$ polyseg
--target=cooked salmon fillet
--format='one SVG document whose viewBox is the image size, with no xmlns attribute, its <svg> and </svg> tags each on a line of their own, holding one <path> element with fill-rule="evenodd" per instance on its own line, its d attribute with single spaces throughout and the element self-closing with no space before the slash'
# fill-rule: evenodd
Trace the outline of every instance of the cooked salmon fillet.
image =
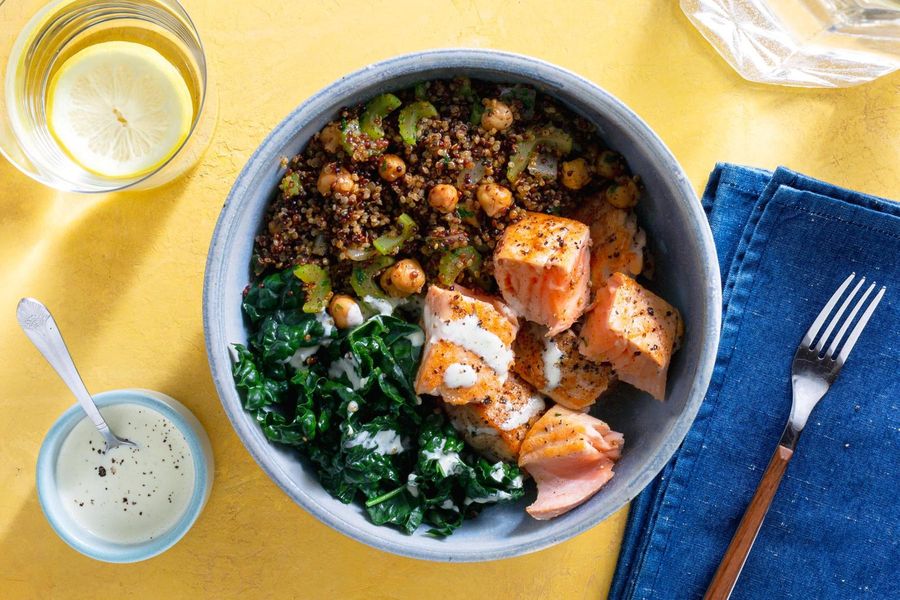
<svg viewBox="0 0 900 600">
<path fill-rule="evenodd" d="M 595 291 L 595 305 L 587 314 L 581 330 L 580 352 L 592 360 L 610 364 L 620 380 L 627 382 L 661 400 L 665 397 L 667 372 L 672 355 L 682 333 L 681 316 L 675 308 L 622 273 L 615 273 L 607 281 L 604 287 Z"/>
<path fill-rule="evenodd" d="M 585 410 L 603 394 L 615 379 L 611 367 L 589 360 L 578 351 L 578 337 L 569 329 L 550 338 L 545 337 L 543 327 L 532 323 L 527 323 L 520 328 L 513 346 L 515 356 L 514 371 L 526 381 L 559 404 L 574 410 Z"/>
<path fill-rule="evenodd" d="M 502 460 L 514 462 L 518 458 L 520 446 L 531 426 L 540 418 L 546 407 L 543 397 L 524 381 L 511 374 L 502 387 L 482 401 L 459 405 L 443 404 L 452 424 L 472 447 L 492 461 Z"/>
<path fill-rule="evenodd" d="M 556 517 L 585 502 L 613 477 L 613 466 L 620 456 L 624 440 L 622 435 L 611 430 L 607 424 L 589 415 L 555 405 L 529 430 L 520 448 L 519 464 L 535 479 L 538 489 L 537 500 L 525 509 L 535 519 L 544 520 Z"/>
<path fill-rule="evenodd" d="M 590 234 L 587 226 L 575 220 L 538 213 L 528 212 L 523 219 L 507 227 L 494 252 L 494 274 L 504 299 L 514 311 L 526 319 L 547 326 L 549 336 L 569 328 L 583 313 L 589 301 Z"/>
<path fill-rule="evenodd" d="M 477 294 L 458 286 L 451 290 L 432 285 L 426 294 L 423 316 L 425 339 L 422 358 L 415 383 L 415 393 L 441 396 L 445 402 L 452 404 L 479 402 L 490 397 L 503 387 L 513 360 L 512 345 L 518 329 L 518 322 L 515 316 L 503 302 L 496 298 Z"/>
<path fill-rule="evenodd" d="M 591 282 L 594 289 L 600 289 L 614 272 L 619 272 L 634 276 L 639 275 L 644 268 L 644 254 L 646 242 L 646 234 L 637 226 L 637 217 L 633 212 L 614 207 L 599 194 L 591 197 L 581 204 L 572 215 L 573 218 L 589 226 L 592 243 L 590 264 Z"/>
</svg>

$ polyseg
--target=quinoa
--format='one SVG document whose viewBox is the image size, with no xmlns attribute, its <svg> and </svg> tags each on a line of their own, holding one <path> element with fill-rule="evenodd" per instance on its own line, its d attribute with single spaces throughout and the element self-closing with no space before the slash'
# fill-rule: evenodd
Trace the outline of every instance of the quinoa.
<svg viewBox="0 0 900 600">
<path fill-rule="evenodd" d="M 524 87 L 457 78 L 452 80 L 435 80 L 393 92 L 405 105 L 425 99 L 435 107 L 439 116 L 420 120 L 416 145 L 405 144 L 400 135 L 397 109 L 383 120 L 384 137 L 376 141 L 363 134 L 343 136 L 344 144 L 330 143 L 317 133 L 300 154 L 284 161 L 286 173 L 266 212 L 265 225 L 255 240 L 254 271 L 258 275 L 300 264 L 315 264 L 328 269 L 335 291 L 348 291 L 349 274 L 358 259 L 374 252 L 372 244 L 378 236 L 399 234 L 398 216 L 406 212 L 418 225 L 415 234 L 400 247 L 396 258 L 415 258 L 424 268 L 429 282 L 437 276 L 439 258 L 447 251 L 471 246 L 488 259 L 506 227 L 522 218 L 526 211 L 566 215 L 587 198 L 615 185 L 613 180 L 594 172 L 589 183 L 577 191 L 563 186 L 558 175 L 537 175 L 532 167 L 524 169 L 513 184 L 507 178 L 507 166 L 518 145 L 529 138 L 529 130 L 550 125 L 566 132 L 572 139 L 572 150 L 564 157 L 553 158 L 559 172 L 563 161 L 583 157 L 588 165 L 595 165 L 605 148 L 593 125 L 544 94 Z M 493 217 L 488 217 L 476 199 L 477 186 L 484 183 L 496 183 L 513 191 L 513 205 Z M 491 99 L 499 98 L 512 110 L 513 125 L 502 131 L 482 127 L 478 116 Z M 324 166 L 334 164 L 348 172 L 353 183 L 351 192 L 320 194 L 317 183 Z M 428 191 L 437 184 L 452 184 L 458 192 L 458 207 L 447 214 L 428 205 Z M 406 164 L 406 173 L 391 183 L 378 174 L 383 153 L 397 154 Z M 360 117 L 365 105 L 344 108 L 330 126 L 346 132 L 347 124 Z M 492 276 L 492 260 L 483 260 L 483 275 Z M 622 160 L 622 173 L 627 177 L 627 168 Z M 479 282 L 492 281 L 491 277 L 480 277 Z"/>
</svg>

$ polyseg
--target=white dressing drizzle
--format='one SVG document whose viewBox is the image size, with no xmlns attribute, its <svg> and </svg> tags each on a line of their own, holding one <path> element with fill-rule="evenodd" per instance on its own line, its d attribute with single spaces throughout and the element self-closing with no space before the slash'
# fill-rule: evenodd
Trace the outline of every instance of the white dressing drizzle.
<svg viewBox="0 0 900 600">
<path fill-rule="evenodd" d="M 542 354 L 544 377 L 546 381 L 543 391 L 548 392 L 553 390 L 558 387 L 561 379 L 560 361 L 564 355 L 552 338 L 546 338 L 545 343 L 544 350 Z"/>
<path fill-rule="evenodd" d="M 528 423 L 533 417 L 544 411 L 545 407 L 545 403 L 543 397 L 535 394 L 530 396 L 527 403 L 510 414 L 506 421 L 500 425 L 500 429 L 506 431 L 510 431 Z"/>
<path fill-rule="evenodd" d="M 509 367 L 513 360 L 513 350 L 497 336 L 480 325 L 477 315 L 468 315 L 460 319 L 446 321 L 442 320 L 429 311 L 425 312 L 425 327 L 429 334 L 429 342 L 434 343 L 440 340 L 445 340 L 463 348 L 479 356 L 489 367 L 495 371 L 500 382 L 505 382 L 508 374 Z"/>
<path fill-rule="evenodd" d="M 333 380 L 339 379 L 341 375 L 345 375 L 349 381 L 353 390 L 358 392 L 367 382 L 369 377 L 361 377 L 358 371 L 358 364 L 353 354 L 348 353 L 333 362 L 329 367 L 328 375 Z"/>
<path fill-rule="evenodd" d="M 370 308 L 374 313 L 387 316 L 392 315 L 395 309 L 406 301 L 405 299 L 401 298 L 394 299 L 390 298 L 378 298 L 371 296 L 364 296 L 361 301 Z"/>
<path fill-rule="evenodd" d="M 451 363 L 445 370 L 443 377 L 443 382 L 446 387 L 451 389 L 462 388 L 467 388 L 473 386 L 477 381 L 477 374 L 474 368 L 468 365 L 457 363 Z"/>
<path fill-rule="evenodd" d="M 361 431 L 343 443 L 345 448 L 350 448 L 358 446 L 373 450 L 382 455 L 392 455 L 400 453 L 405 449 L 398 433 L 392 430 L 383 430 L 373 434 L 367 431 Z"/>
<path fill-rule="evenodd" d="M 413 347 L 420 347 L 424 345 L 424 331 L 418 330 L 405 336 L 410 343 Z"/>
<path fill-rule="evenodd" d="M 429 450 L 423 451 L 423 456 L 429 460 L 436 460 L 445 476 L 449 476 L 455 474 L 463 464 L 459 455 L 457 452 L 445 452 L 442 444 L 441 448 L 433 451 Z"/>
<path fill-rule="evenodd" d="M 364 318 L 361 311 L 360 307 L 357 303 L 353 303 L 350 308 L 347 314 L 347 327 L 350 328 L 356 327 L 360 325 L 364 322 Z"/>
</svg>

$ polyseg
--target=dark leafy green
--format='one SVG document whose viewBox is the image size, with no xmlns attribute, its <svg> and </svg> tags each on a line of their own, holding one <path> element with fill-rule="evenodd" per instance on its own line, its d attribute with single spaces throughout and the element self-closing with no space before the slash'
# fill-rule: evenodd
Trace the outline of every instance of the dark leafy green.
<svg viewBox="0 0 900 600">
<path fill-rule="evenodd" d="M 249 286 L 242 305 L 245 313 L 253 323 L 257 321 L 279 309 L 295 309 L 301 306 L 303 299 L 303 283 L 293 275 L 292 271 L 289 269 L 278 273 L 271 274 L 260 281 Z"/>
<path fill-rule="evenodd" d="M 321 315 L 302 313 L 303 286 L 289 270 L 269 276 L 250 288 L 242 303 L 253 330 L 248 347 L 235 345 L 234 380 L 246 410 L 253 415 L 270 441 L 294 447 L 312 463 L 324 488 L 341 502 L 361 501 L 374 524 L 395 526 L 410 534 L 425 523 L 433 536 L 449 536 L 465 519 L 475 516 L 485 505 L 520 498 L 523 494 L 521 471 L 513 464 L 490 463 L 467 447 L 439 409 L 416 395 L 412 384 L 419 364 L 421 347 L 413 341 L 423 333 L 418 326 L 393 316 L 378 315 L 352 330 L 336 333 Z"/>
</svg>

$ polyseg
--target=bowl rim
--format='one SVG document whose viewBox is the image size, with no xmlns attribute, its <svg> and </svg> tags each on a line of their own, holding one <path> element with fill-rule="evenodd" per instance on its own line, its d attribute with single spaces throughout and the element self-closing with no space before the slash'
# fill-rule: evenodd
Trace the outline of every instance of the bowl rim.
<svg viewBox="0 0 900 600">
<path fill-rule="evenodd" d="M 664 467 L 687 434 L 705 395 L 712 374 L 718 345 L 721 316 L 721 285 L 712 233 L 701 205 L 684 171 L 669 149 L 644 121 L 622 102 L 596 84 L 569 70 L 543 60 L 520 54 L 488 49 L 446 48 L 404 54 L 363 67 L 327 85 L 303 101 L 275 126 L 248 159 L 231 188 L 215 226 L 208 253 L 203 289 L 203 320 L 207 353 L 213 380 L 224 410 L 242 443 L 263 471 L 292 499 L 310 514 L 337 531 L 377 549 L 416 559 L 455 562 L 472 562 L 502 559 L 538 551 L 570 538 L 600 523 L 638 495 Z M 705 296 L 710 300 L 700 313 L 705 323 L 699 334 L 703 336 L 696 368 L 693 372 L 686 405 L 669 428 L 660 451 L 624 486 L 609 509 L 586 514 L 555 534 L 550 533 L 498 548 L 447 551 L 439 547 L 417 548 L 372 534 L 343 519 L 318 502 L 292 481 L 283 469 L 266 461 L 264 444 L 257 444 L 250 436 L 251 423 L 246 417 L 232 380 L 230 360 L 226 366 L 220 355 L 221 348 L 230 346 L 217 310 L 222 301 L 213 294 L 227 269 L 224 257 L 230 231 L 242 217 L 240 207 L 252 180 L 267 166 L 261 156 L 277 156 L 284 144 L 294 132 L 335 98 L 349 96 L 356 81 L 376 73 L 392 78 L 418 71 L 464 68 L 505 73 L 549 81 L 565 89 L 577 88 L 603 105 L 608 114 L 617 118 L 649 152 L 663 161 L 680 195 L 672 200 L 686 203 L 692 226 L 704 255 L 711 259 L 704 262 L 702 276 L 706 284 Z"/>
<path fill-rule="evenodd" d="M 91 396 L 98 408 L 121 404 L 138 404 L 160 413 L 175 424 L 176 428 L 184 435 L 191 452 L 195 471 L 193 490 L 184 513 L 170 529 L 155 539 L 131 544 L 120 544 L 99 539 L 95 544 L 77 534 L 68 517 L 63 516 L 65 509 L 59 502 L 56 492 L 56 462 L 63 443 L 76 425 L 87 417 L 80 405 L 70 406 L 53 424 L 42 442 L 36 465 L 36 485 L 39 503 L 46 518 L 56 534 L 72 548 L 93 559 L 111 563 L 131 563 L 145 560 L 165 552 L 184 537 L 199 517 L 210 495 L 214 469 L 214 461 L 210 442 L 201 424 L 185 406 L 170 396 L 155 391 L 137 388 L 108 390 Z"/>
</svg>

